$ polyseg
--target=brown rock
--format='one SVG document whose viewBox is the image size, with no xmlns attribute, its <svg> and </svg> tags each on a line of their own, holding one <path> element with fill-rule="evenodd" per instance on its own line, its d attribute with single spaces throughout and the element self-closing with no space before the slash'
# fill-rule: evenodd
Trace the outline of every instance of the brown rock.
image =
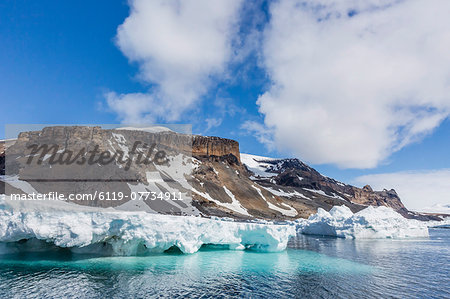
<svg viewBox="0 0 450 299">
<path fill-rule="evenodd" d="M 198 136 L 194 136 L 193 141 L 192 154 L 195 156 L 202 156 L 206 157 L 215 156 L 221 157 L 222 156 L 226 156 L 230 154 L 236 157 L 240 163 L 240 158 L 239 143 L 236 141 L 228 139 L 217 137 Z"/>
</svg>

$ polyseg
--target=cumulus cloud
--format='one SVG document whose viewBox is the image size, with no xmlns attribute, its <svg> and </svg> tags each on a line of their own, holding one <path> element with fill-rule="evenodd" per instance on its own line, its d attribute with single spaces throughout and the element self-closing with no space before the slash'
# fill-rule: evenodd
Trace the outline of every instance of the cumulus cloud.
<svg viewBox="0 0 450 299">
<path fill-rule="evenodd" d="M 450 169 L 440 169 L 442 170 L 419 171 L 402 172 L 379 174 L 359 176 L 355 182 L 362 185 L 369 184 L 375 189 L 380 190 L 384 188 L 390 189 L 394 188 L 407 208 L 418 211 L 424 211 L 434 206 L 444 206 L 450 204 Z"/>
<path fill-rule="evenodd" d="M 205 131 L 208 131 L 213 128 L 220 126 L 223 120 L 222 118 L 206 118 L 205 121 L 207 126 Z"/>
<path fill-rule="evenodd" d="M 139 64 L 139 78 L 145 82 L 151 85 L 147 93 L 139 93 L 119 94 L 112 92 L 106 94 L 107 103 L 111 109 L 117 113 L 123 122 L 134 123 L 152 121 L 156 119 L 171 121 L 179 119 L 182 113 L 193 107 L 207 91 L 211 83 L 211 78 L 226 72 L 226 65 L 232 55 L 232 40 L 238 28 L 237 23 L 241 0 L 185 0 L 181 1 L 173 0 L 130 0 L 130 15 L 117 30 L 117 45 L 130 61 Z"/>
<path fill-rule="evenodd" d="M 263 45 L 264 65 L 273 83 L 269 90 L 258 98 L 259 111 L 263 114 L 266 127 L 274 131 L 273 138 L 279 149 L 285 149 L 312 163 L 332 163 L 344 168 L 373 168 L 394 152 L 432 132 L 450 114 L 450 26 L 450 2 L 446 0 L 427 1 L 423 0 L 400 1 L 396 0 L 370 0 L 366 1 L 346 0 L 339 1 L 325 0 L 279 0 L 270 6 L 271 20 L 266 30 Z"/>
<path fill-rule="evenodd" d="M 242 129 L 247 133 L 252 135 L 261 143 L 265 145 L 269 151 L 273 151 L 276 147 L 276 146 L 273 141 L 272 137 L 274 133 L 259 122 L 255 121 L 247 120 L 241 125 L 241 129 Z"/>
</svg>

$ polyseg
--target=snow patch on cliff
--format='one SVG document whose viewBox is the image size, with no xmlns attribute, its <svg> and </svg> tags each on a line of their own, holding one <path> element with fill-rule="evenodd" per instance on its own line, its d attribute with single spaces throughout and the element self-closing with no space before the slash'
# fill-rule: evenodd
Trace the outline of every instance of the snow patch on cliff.
<svg viewBox="0 0 450 299">
<path fill-rule="evenodd" d="M 320 194 L 320 195 L 332 198 L 343 200 L 345 200 L 345 199 L 335 193 L 331 193 L 333 194 L 331 195 L 326 194 L 323 190 L 317 190 L 313 189 L 303 188 L 303 190 L 304 190 L 318 194 Z"/>
<path fill-rule="evenodd" d="M 260 186 L 262 187 L 266 190 L 273 194 L 277 196 L 286 197 L 299 197 L 304 199 L 311 200 L 311 199 L 302 194 L 295 190 L 291 191 L 293 192 L 288 192 L 281 190 L 276 190 L 270 187 L 268 187 Z"/>
<path fill-rule="evenodd" d="M 260 188 L 257 187 L 253 185 L 252 186 L 255 190 L 256 188 L 256 190 L 262 199 L 267 203 L 269 208 L 273 210 L 277 211 L 286 216 L 291 217 L 295 217 L 298 213 L 295 209 L 288 205 L 284 203 L 281 203 L 281 206 L 282 205 L 288 209 L 288 210 L 278 207 L 267 200 L 262 193 Z"/>
<path fill-rule="evenodd" d="M 263 178 L 267 178 L 278 175 L 276 174 L 278 173 L 273 173 L 267 172 L 272 166 L 272 164 L 263 162 L 266 161 L 272 161 L 277 159 L 258 156 L 247 154 L 242 154 L 241 152 L 240 156 L 241 158 L 241 162 L 246 165 L 249 170 L 255 174 L 255 176 Z"/>
<path fill-rule="evenodd" d="M 233 193 L 228 189 L 227 190 L 226 186 L 223 186 L 223 188 L 227 195 L 231 198 L 232 202 L 231 204 L 225 204 L 228 208 L 244 215 L 251 216 L 248 212 L 240 203 L 235 197 Z"/>
<path fill-rule="evenodd" d="M 19 180 L 19 176 L 18 175 L 12 176 L 1 175 L 0 177 L 0 181 L 2 181 L 28 194 L 34 193 L 38 193 L 34 188 L 32 185 L 25 181 L 21 180 Z"/>
</svg>

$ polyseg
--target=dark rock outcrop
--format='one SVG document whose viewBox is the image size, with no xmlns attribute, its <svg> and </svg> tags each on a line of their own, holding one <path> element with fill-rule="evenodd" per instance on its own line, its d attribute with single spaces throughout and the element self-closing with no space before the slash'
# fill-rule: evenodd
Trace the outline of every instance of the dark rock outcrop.
<svg viewBox="0 0 450 299">
<path fill-rule="evenodd" d="M 334 205 L 347 205 L 353 212 L 358 211 L 368 206 L 385 206 L 390 207 L 405 217 L 423 220 L 440 220 L 435 217 L 412 212 L 406 209 L 395 190 L 374 191 L 369 185 L 360 188 L 342 183 L 328 177 L 324 176 L 314 169 L 297 159 L 267 159 L 256 161 L 264 164 L 267 173 L 277 174 L 269 177 L 260 176 L 256 176 L 255 180 L 258 184 L 290 194 L 297 193 L 288 197 L 302 203 L 313 211 L 319 207 L 329 209 Z"/>
</svg>

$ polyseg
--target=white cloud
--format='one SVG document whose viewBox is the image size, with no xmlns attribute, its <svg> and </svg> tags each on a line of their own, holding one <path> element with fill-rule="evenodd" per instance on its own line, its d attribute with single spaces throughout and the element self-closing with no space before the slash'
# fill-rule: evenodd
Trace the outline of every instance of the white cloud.
<svg viewBox="0 0 450 299">
<path fill-rule="evenodd" d="M 222 118 L 208 118 L 204 120 L 206 121 L 207 126 L 205 131 L 208 131 L 213 128 L 220 126 L 223 120 Z"/>
<path fill-rule="evenodd" d="M 211 82 L 211 78 L 225 72 L 227 63 L 232 55 L 232 39 L 236 32 L 239 9 L 241 0 L 185 0 L 181 1 L 173 0 L 130 0 L 130 15 L 118 29 L 117 34 L 117 44 L 122 52 L 128 57 L 130 61 L 138 63 L 140 69 L 139 78 L 152 85 L 148 93 L 134 93 L 124 94 L 108 93 L 106 97 L 110 108 L 118 114 L 122 121 L 131 123 L 144 122 L 158 118 L 170 121 L 178 120 L 181 114 L 192 107 L 206 93 Z"/>
<path fill-rule="evenodd" d="M 117 94 L 113 92 L 105 93 L 105 97 L 109 108 L 116 112 L 123 123 L 131 124 L 146 123 L 155 123 L 155 115 L 159 115 L 166 110 L 160 105 L 158 103 L 152 94 L 138 93 L 134 93 L 117 95 Z M 154 111 L 151 114 L 150 111 Z"/>
<path fill-rule="evenodd" d="M 273 83 L 270 89 L 258 99 L 259 111 L 265 115 L 265 125 L 274 131 L 273 138 L 279 149 L 286 149 L 312 163 L 332 163 L 344 168 L 368 168 L 375 167 L 392 153 L 432 132 L 450 114 L 450 0 L 427 1 L 423 0 L 398 1 L 394 0 L 349 1 L 313 0 L 307 1 L 281 0 L 270 5 L 271 21 L 266 31 L 263 50 L 264 64 Z"/>
<path fill-rule="evenodd" d="M 376 190 L 380 190 L 384 188 L 389 189 L 394 188 L 407 208 L 413 210 L 420 211 L 424 211 L 433 206 L 441 206 L 450 204 L 450 169 L 443 169 L 441 170 L 419 171 L 402 172 L 379 174 L 359 176 L 355 181 L 361 185 L 370 184 Z"/>
<path fill-rule="evenodd" d="M 273 142 L 273 141 L 272 137 L 273 133 L 272 131 L 267 129 L 264 125 L 258 122 L 247 120 L 249 121 L 245 121 L 241 126 L 241 129 L 245 130 L 248 134 L 252 134 L 259 142 L 264 144 L 267 148 L 270 151 L 274 150 L 276 146 Z"/>
</svg>

